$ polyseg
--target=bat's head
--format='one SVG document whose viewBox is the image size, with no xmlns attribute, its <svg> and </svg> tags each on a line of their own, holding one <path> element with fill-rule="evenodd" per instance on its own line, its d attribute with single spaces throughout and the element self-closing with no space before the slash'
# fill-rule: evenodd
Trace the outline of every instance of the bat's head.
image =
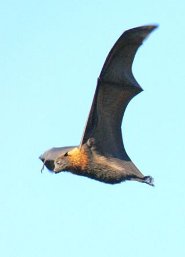
<svg viewBox="0 0 185 257">
<path fill-rule="evenodd" d="M 71 150 L 75 147 L 71 146 L 73 147 L 65 147 L 53 148 L 47 151 L 39 157 L 40 159 L 43 163 L 44 164 L 43 167 L 45 166 L 49 169 L 48 170 L 56 172 L 55 169 L 56 167 L 58 171 L 58 166 L 56 162 L 56 160 L 60 157 L 67 157 L 68 150 L 69 151 Z M 67 160 L 66 158 L 63 159 Z M 54 166 L 57 165 L 57 167 Z"/>
<path fill-rule="evenodd" d="M 56 173 L 59 173 L 60 172 L 69 170 L 71 165 L 70 157 L 68 151 L 67 152 L 62 154 L 57 158 L 55 159 L 54 164 L 54 170 L 52 170 Z"/>
<path fill-rule="evenodd" d="M 85 170 L 88 168 L 89 160 L 89 152 L 87 147 L 86 146 L 83 146 L 79 147 L 75 147 L 67 152 L 62 154 L 57 158 L 55 159 L 54 166 L 54 172 L 57 173 L 65 170 L 67 171 L 71 171 L 73 172 L 79 170 Z"/>
</svg>

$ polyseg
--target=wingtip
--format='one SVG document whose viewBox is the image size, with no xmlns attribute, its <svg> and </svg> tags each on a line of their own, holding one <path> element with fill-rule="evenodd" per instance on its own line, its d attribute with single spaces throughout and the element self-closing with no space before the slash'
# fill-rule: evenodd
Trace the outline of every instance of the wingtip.
<svg viewBox="0 0 185 257">
<path fill-rule="evenodd" d="M 135 40 L 140 42 L 141 44 L 142 42 L 142 41 L 146 39 L 151 32 L 158 28 L 158 24 L 152 24 L 150 25 L 145 25 L 133 28 L 125 31 L 126 32 L 122 35 L 126 36 L 129 40 L 134 41 L 135 41 Z"/>
<path fill-rule="evenodd" d="M 152 24 L 154 25 L 149 25 L 143 26 L 143 31 L 144 35 L 143 39 L 146 40 L 144 39 L 148 38 L 149 34 L 158 28 L 158 25 L 156 24 Z"/>
<path fill-rule="evenodd" d="M 159 25 L 157 23 L 155 24 L 150 24 L 142 26 L 145 27 L 149 29 L 153 29 L 158 28 Z"/>
<path fill-rule="evenodd" d="M 146 25 L 142 27 L 145 28 L 151 32 L 159 27 L 159 25 L 157 24 L 152 24 L 150 25 Z"/>
<path fill-rule="evenodd" d="M 144 25 L 136 27 L 126 30 L 127 31 L 137 30 L 136 31 L 138 30 L 140 31 L 141 30 L 146 30 L 151 31 L 158 28 L 159 26 L 157 23 L 156 24 L 152 24 Z"/>
</svg>

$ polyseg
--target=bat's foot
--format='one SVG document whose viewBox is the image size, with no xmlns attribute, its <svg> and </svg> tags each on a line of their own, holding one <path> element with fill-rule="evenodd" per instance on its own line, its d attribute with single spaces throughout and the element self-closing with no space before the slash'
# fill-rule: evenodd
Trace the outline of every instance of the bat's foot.
<svg viewBox="0 0 185 257">
<path fill-rule="evenodd" d="M 143 182 L 152 186 L 154 186 L 154 179 L 150 176 L 145 176 L 143 180 Z"/>
</svg>

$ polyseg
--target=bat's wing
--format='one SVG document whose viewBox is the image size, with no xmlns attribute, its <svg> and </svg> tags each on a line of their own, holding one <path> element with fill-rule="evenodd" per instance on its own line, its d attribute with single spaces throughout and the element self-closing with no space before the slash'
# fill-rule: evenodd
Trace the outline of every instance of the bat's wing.
<svg viewBox="0 0 185 257">
<path fill-rule="evenodd" d="M 124 148 L 122 139 L 121 124 L 125 109 L 130 100 L 136 95 L 142 91 L 142 89 L 136 81 L 132 73 L 132 64 L 137 50 L 149 33 L 153 31 L 157 26 L 142 26 L 124 32 L 115 44 L 108 55 L 100 74 L 94 98 L 81 143 L 82 146 L 89 138 L 94 138 L 95 140 L 97 151 L 106 156 L 110 156 L 124 160 L 130 160 Z"/>
</svg>

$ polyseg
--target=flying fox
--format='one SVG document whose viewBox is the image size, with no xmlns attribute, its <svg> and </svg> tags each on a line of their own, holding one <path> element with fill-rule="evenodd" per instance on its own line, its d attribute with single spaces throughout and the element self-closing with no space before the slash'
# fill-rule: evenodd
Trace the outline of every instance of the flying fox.
<svg viewBox="0 0 185 257">
<path fill-rule="evenodd" d="M 137 50 L 146 38 L 157 26 L 153 25 L 148 25 L 134 28 L 126 31 L 121 35 L 109 53 L 106 59 L 101 72 L 98 78 L 97 85 L 92 103 L 80 144 L 77 146 L 72 146 L 52 148 L 40 156 L 44 168 L 45 165 L 51 172 L 58 173 L 65 171 L 78 175 L 86 177 L 110 184 L 116 184 L 128 180 L 141 182 L 153 186 L 153 178 L 150 176 L 144 176 L 131 160 L 126 151 L 123 143 L 121 126 L 124 113 L 128 104 L 133 97 L 143 91 L 141 87 L 134 78 L 132 71 L 132 64 Z"/>
</svg>

